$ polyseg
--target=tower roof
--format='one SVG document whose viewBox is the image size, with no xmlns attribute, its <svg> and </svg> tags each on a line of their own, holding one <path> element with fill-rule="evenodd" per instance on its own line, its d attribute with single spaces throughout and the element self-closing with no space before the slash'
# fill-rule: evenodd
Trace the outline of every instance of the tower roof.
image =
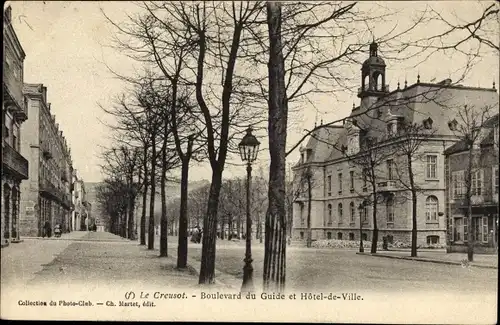
<svg viewBox="0 0 500 325">
<path fill-rule="evenodd" d="M 363 66 L 363 67 L 371 65 L 385 66 L 385 63 L 383 59 L 378 56 L 378 44 L 374 41 L 370 44 L 369 51 L 369 55 L 370 55 L 368 59 L 364 61 Z"/>
</svg>

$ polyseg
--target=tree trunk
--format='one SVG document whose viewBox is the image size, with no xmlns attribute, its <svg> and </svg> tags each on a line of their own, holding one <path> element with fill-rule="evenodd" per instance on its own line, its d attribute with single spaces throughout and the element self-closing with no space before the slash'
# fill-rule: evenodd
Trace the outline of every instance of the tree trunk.
<svg viewBox="0 0 500 325">
<path fill-rule="evenodd" d="M 268 68 L 269 80 L 268 123 L 270 162 L 268 197 L 268 209 L 266 215 L 265 246 L 263 278 L 264 292 L 283 292 L 285 288 L 286 268 L 286 233 L 287 229 L 286 222 L 285 195 L 286 153 L 287 121 L 288 110 L 284 74 L 285 74 L 281 40 L 281 2 L 267 2 L 267 22 L 269 31 L 270 51 Z"/>
<path fill-rule="evenodd" d="M 220 221 L 220 236 L 221 240 L 224 240 L 225 236 L 224 232 L 225 228 L 225 217 L 223 216 Z"/>
<path fill-rule="evenodd" d="M 308 191 L 308 204 L 307 225 L 307 247 L 311 248 L 312 244 L 312 238 L 311 219 L 312 199 L 312 191 L 311 180 L 311 176 L 308 171 L 307 179 Z"/>
<path fill-rule="evenodd" d="M 162 158 L 161 179 L 160 183 L 161 189 L 160 188 L 161 196 L 161 208 L 160 231 L 160 257 L 168 257 L 168 222 L 167 218 L 166 195 L 166 179 L 167 165 L 166 152 L 167 144 L 166 146 L 167 138 L 165 137 L 162 147 Z"/>
<path fill-rule="evenodd" d="M 222 181 L 222 171 L 218 166 L 214 166 L 211 183 L 207 208 L 207 213 L 203 225 L 203 232 L 202 253 L 199 280 L 199 284 L 213 284 L 215 279 L 215 267 L 216 247 L 217 217 L 219 198 Z"/>
<path fill-rule="evenodd" d="M 408 171 L 412 201 L 412 223 L 411 246 L 411 257 L 417 257 L 417 192 L 414 181 L 414 176 L 412 166 L 412 159 L 411 155 L 407 155 L 407 161 Z"/>
<path fill-rule="evenodd" d="M 131 240 L 135 240 L 134 228 L 135 208 L 135 199 L 130 198 L 130 207 L 128 219 L 128 238 Z"/>
<path fill-rule="evenodd" d="M 371 248 L 371 253 L 374 254 L 377 252 L 378 235 L 377 216 L 377 200 L 376 191 L 374 189 L 373 195 L 374 200 L 373 201 L 373 210 L 372 214 L 373 220 L 373 232 Z M 375 186 L 372 188 L 375 189 Z"/>
<path fill-rule="evenodd" d="M 152 146 L 152 152 L 151 181 L 150 202 L 148 232 L 148 250 L 154 250 L 155 228 L 154 212 L 155 198 L 156 191 L 155 187 L 156 179 L 155 180 L 156 166 L 156 143 L 153 137 Z"/>
<path fill-rule="evenodd" d="M 181 177 L 181 189 L 179 221 L 179 234 L 178 239 L 177 262 L 177 268 L 187 268 L 188 241 L 188 233 L 187 235 L 188 221 L 187 203 L 188 195 L 189 157 L 187 154 L 185 158 L 182 162 Z"/>
<path fill-rule="evenodd" d="M 471 262 L 473 261 L 474 249 L 474 240 L 473 236 L 474 232 L 472 228 L 472 206 L 471 202 L 472 190 L 472 182 L 473 156 L 473 144 L 469 144 L 468 157 L 468 163 L 466 177 L 465 181 L 466 185 L 466 203 L 467 207 L 466 214 L 466 218 L 468 234 L 467 245 L 467 253 L 468 261 Z"/>
<path fill-rule="evenodd" d="M 140 245 L 146 245 L 146 224 L 147 204 L 148 184 L 147 180 L 145 180 L 144 189 L 143 188 L 142 207 L 140 225 Z M 145 174 L 145 177 L 147 177 L 147 174 Z"/>
</svg>

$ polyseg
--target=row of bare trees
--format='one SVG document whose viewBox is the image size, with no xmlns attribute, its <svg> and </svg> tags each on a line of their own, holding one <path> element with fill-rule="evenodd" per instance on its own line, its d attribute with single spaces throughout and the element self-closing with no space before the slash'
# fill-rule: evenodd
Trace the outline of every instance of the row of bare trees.
<svg viewBox="0 0 500 325">
<path fill-rule="evenodd" d="M 116 119 L 110 126 L 114 131 L 114 140 L 119 151 L 132 153 L 119 158 L 119 163 L 108 163 L 103 168 L 107 176 L 101 199 L 114 225 L 128 225 L 129 232 L 120 232 L 131 238 L 130 232 L 133 227 L 133 199 L 142 192 L 142 212 L 140 224 L 140 243 L 146 245 L 146 219 L 150 220 L 147 229 L 148 249 L 154 249 L 154 209 L 156 192 L 161 194 L 160 256 L 167 256 L 167 230 L 168 226 L 166 182 L 170 178 L 179 179 L 175 169 L 181 168 L 180 183 L 181 191 L 178 216 L 178 268 L 186 268 L 188 216 L 190 207 L 197 206 L 204 231 L 199 284 L 214 284 L 217 228 L 219 218 L 235 208 L 220 203 L 234 194 L 234 189 L 224 192 L 223 171 L 236 148 L 243 129 L 250 125 L 267 131 L 270 162 L 265 216 L 264 290 L 284 290 L 286 274 L 286 239 L 291 201 L 287 196 L 286 157 L 298 144 L 287 151 L 288 116 L 304 104 L 310 103 L 316 94 L 332 94 L 350 89 L 352 74 L 348 67 L 359 62 L 372 39 L 367 33 L 379 23 L 386 22 L 397 12 L 377 7 L 378 11 L 353 3 L 331 2 L 305 2 L 287 3 L 254 1 L 247 2 L 144 2 L 138 5 L 137 12 L 124 22 L 115 22 L 103 13 L 116 30 L 113 47 L 142 65 L 143 71 L 132 77 L 114 74 L 130 86 L 117 98 L 115 107 L 102 109 Z M 212 171 L 209 190 L 191 204 L 188 186 L 189 168 L 194 161 L 207 161 Z M 409 44 L 395 41 L 424 22 L 428 11 L 424 11 L 404 30 L 393 29 L 387 34 L 377 37 L 378 44 L 386 44 L 392 53 L 401 53 Z M 121 170 L 132 155 L 138 160 L 131 175 Z M 110 149 L 103 155 L 108 159 L 117 150 Z"/>
</svg>

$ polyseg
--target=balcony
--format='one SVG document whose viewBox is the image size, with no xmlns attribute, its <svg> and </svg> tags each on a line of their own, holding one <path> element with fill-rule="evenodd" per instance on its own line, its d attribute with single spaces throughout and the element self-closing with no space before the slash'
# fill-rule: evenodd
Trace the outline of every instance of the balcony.
<svg viewBox="0 0 500 325">
<path fill-rule="evenodd" d="M 389 92 L 389 85 L 386 85 L 382 88 L 384 89 L 374 89 L 370 90 L 368 85 L 365 85 L 363 89 L 363 87 L 358 87 L 358 96 L 362 93 L 366 91 L 369 92 Z"/>
<path fill-rule="evenodd" d="M 496 207 L 498 204 L 498 194 L 486 193 L 481 194 L 483 195 L 471 195 L 471 207 L 485 207 L 489 206 Z M 468 208 L 466 196 L 464 195 L 456 195 L 449 201 L 463 208 Z"/>
<path fill-rule="evenodd" d="M 8 144 L 4 141 L 4 145 L 2 157 L 3 170 L 12 174 L 17 177 L 21 179 L 25 179 L 25 180 L 29 178 L 28 169 L 28 161 L 18 152 Z"/>
<path fill-rule="evenodd" d="M 3 98 L 5 107 L 14 114 L 14 117 L 22 122 L 28 118 L 27 108 L 24 103 L 23 88 L 23 84 L 14 74 L 12 70 L 9 66 L 5 66 L 4 71 L 3 86 L 4 96 Z"/>
<path fill-rule="evenodd" d="M 41 180 L 40 185 L 40 192 L 46 195 L 59 202 L 62 202 L 63 198 L 63 192 L 59 189 L 53 184 L 47 180 Z"/>
<path fill-rule="evenodd" d="M 377 192 L 392 192 L 397 190 L 396 183 L 396 181 L 392 180 L 387 180 L 389 181 L 379 182 L 377 185 Z"/>
</svg>

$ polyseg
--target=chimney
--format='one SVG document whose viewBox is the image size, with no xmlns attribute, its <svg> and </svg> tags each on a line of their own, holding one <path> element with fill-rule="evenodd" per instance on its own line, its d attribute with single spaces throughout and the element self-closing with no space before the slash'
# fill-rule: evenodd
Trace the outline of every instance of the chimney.
<svg viewBox="0 0 500 325">
<path fill-rule="evenodd" d="M 42 85 L 42 96 L 44 103 L 47 103 L 47 87 L 46 87 Z"/>
</svg>

